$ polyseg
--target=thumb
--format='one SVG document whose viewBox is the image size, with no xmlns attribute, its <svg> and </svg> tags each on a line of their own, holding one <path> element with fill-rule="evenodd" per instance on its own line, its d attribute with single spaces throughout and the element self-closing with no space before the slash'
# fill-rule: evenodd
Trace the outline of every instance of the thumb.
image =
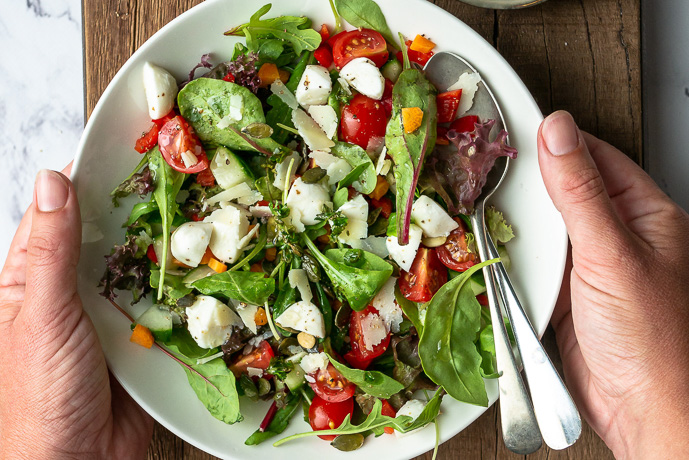
<svg viewBox="0 0 689 460">
<path fill-rule="evenodd" d="M 32 324 L 47 328 L 62 323 L 68 318 L 79 318 L 83 310 L 77 296 L 77 276 L 76 271 L 81 241 L 81 228 L 79 208 L 74 187 L 64 175 L 54 171 L 42 170 L 37 175 L 34 192 L 34 202 L 30 233 L 27 244 L 26 275 L 26 293 L 24 305 L 18 315 Z M 63 324 L 62 330 L 70 325 Z"/>
<path fill-rule="evenodd" d="M 538 149 L 540 169 L 548 192 L 556 207 L 562 215 L 574 248 L 579 248 L 595 246 L 596 250 L 608 255 L 610 249 L 617 249 L 613 243 L 622 232 L 623 227 L 615 211 L 600 173 L 590 153 L 581 133 L 570 114 L 564 111 L 558 111 L 547 117 L 541 125 L 538 135 Z"/>
</svg>

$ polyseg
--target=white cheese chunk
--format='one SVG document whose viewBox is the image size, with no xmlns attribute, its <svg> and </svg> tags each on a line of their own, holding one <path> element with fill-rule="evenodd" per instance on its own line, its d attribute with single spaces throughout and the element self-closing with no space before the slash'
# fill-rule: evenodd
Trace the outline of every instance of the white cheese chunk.
<svg viewBox="0 0 689 460">
<path fill-rule="evenodd" d="M 364 57 L 354 59 L 348 63 L 341 69 L 340 76 L 346 80 L 348 84 L 357 90 L 358 92 L 375 100 L 381 100 L 385 87 L 384 78 L 375 64 L 370 60 Z"/>
<path fill-rule="evenodd" d="M 291 212 L 297 210 L 300 215 L 299 220 L 306 225 L 312 225 L 318 222 L 316 217 L 323 212 L 324 207 L 332 209 L 332 203 L 327 188 L 323 185 L 319 183 L 309 184 L 304 183 L 301 178 L 297 178 L 292 185 L 289 191 L 286 203 Z"/>
<path fill-rule="evenodd" d="M 373 351 L 373 348 L 384 340 L 388 336 L 388 331 L 382 318 L 378 313 L 370 313 L 361 318 L 361 326 L 363 343 L 366 350 Z"/>
<path fill-rule="evenodd" d="M 251 367 L 249 365 L 247 368 L 247 373 L 249 377 L 262 377 L 264 372 L 263 369 Z"/>
<path fill-rule="evenodd" d="M 332 88 L 332 83 L 328 69 L 319 65 L 307 65 L 297 87 L 295 95 L 297 101 L 301 105 L 305 107 L 312 105 L 319 105 L 326 104 Z"/>
<path fill-rule="evenodd" d="M 419 400 L 411 399 L 404 404 L 399 410 L 396 415 L 396 417 L 404 416 L 408 416 L 412 418 L 412 422 L 420 416 L 423 411 L 425 407 L 425 403 Z M 398 437 L 403 437 L 409 434 L 418 431 L 414 429 L 412 432 L 404 433 L 395 430 L 395 435 Z"/>
<path fill-rule="evenodd" d="M 242 252 L 243 247 L 240 243 L 244 237 L 248 232 L 249 221 L 245 213 L 232 205 L 222 209 L 218 209 L 204 219 L 204 222 L 208 222 L 212 223 L 213 227 L 209 246 L 214 256 L 220 260 L 227 263 L 234 263 Z"/>
<path fill-rule="evenodd" d="M 348 219 L 367 220 L 369 211 L 368 207 L 368 203 L 365 199 L 363 195 L 357 195 L 356 197 L 344 203 L 338 210 L 344 214 Z"/>
<path fill-rule="evenodd" d="M 348 223 L 338 237 L 343 242 L 350 245 L 355 240 L 359 240 L 368 236 L 368 226 L 367 222 L 368 214 L 368 202 L 364 199 L 363 195 L 357 195 L 355 198 L 343 204 L 338 210 L 348 218 Z"/>
<path fill-rule="evenodd" d="M 459 226 L 439 204 L 426 195 L 422 195 L 413 203 L 411 217 L 416 225 L 422 229 L 425 236 L 430 237 L 445 237 L 449 235 L 451 231 L 455 229 Z"/>
<path fill-rule="evenodd" d="M 312 118 L 321 128 L 328 138 L 332 139 L 337 130 L 338 124 L 338 117 L 333 107 L 329 105 L 313 105 L 308 108 L 308 113 Z"/>
<path fill-rule="evenodd" d="M 447 91 L 453 91 L 458 89 L 462 89 L 462 93 L 459 105 L 456 113 L 456 117 L 460 117 L 472 107 L 474 95 L 478 89 L 478 85 L 481 81 L 481 78 L 479 74 L 475 72 L 467 72 L 460 75 L 460 76 L 457 82 L 450 86 Z"/>
<path fill-rule="evenodd" d="M 242 320 L 244 324 L 252 333 L 257 334 L 257 326 L 255 320 L 255 316 L 257 311 L 259 307 L 255 305 L 248 304 L 241 301 L 236 307 L 236 311 Z"/>
<path fill-rule="evenodd" d="M 306 374 L 313 374 L 317 372 L 322 369 L 326 369 L 329 363 L 329 359 L 325 352 L 321 352 L 319 353 L 310 353 L 305 355 L 301 360 L 299 364 Z"/>
<path fill-rule="evenodd" d="M 289 283 L 292 288 L 298 289 L 302 299 L 306 301 L 311 301 L 313 297 L 306 272 L 304 269 L 298 269 L 292 268 L 288 274 L 288 279 Z"/>
<path fill-rule="evenodd" d="M 191 306 L 186 308 L 187 320 L 187 327 L 191 335 L 199 346 L 206 349 L 217 347 L 223 344 L 232 335 L 232 326 L 242 326 L 242 320 L 228 306 L 211 296 L 200 295 L 196 297 L 195 301 Z"/>
<path fill-rule="evenodd" d="M 325 338 L 325 330 L 323 316 L 319 308 L 311 302 L 302 300 L 293 304 L 284 311 L 279 317 L 275 318 L 275 322 L 280 326 L 284 328 L 290 328 L 299 331 L 308 333 L 318 338 Z"/>
<path fill-rule="evenodd" d="M 273 185 L 280 190 L 284 190 L 286 185 L 291 184 L 301 160 L 301 158 L 297 152 L 292 152 L 290 155 L 285 157 L 282 162 L 281 162 L 276 165 L 275 174 Z M 292 160 L 294 160 L 290 175 L 289 182 L 286 184 L 287 175 L 287 171 Z"/>
<path fill-rule="evenodd" d="M 213 205 L 222 201 L 231 201 L 241 197 L 246 197 L 250 196 L 254 193 L 246 182 L 242 182 L 223 191 L 205 200 L 208 205 Z"/>
<path fill-rule="evenodd" d="M 346 160 L 337 157 L 325 151 L 316 150 L 311 152 L 309 156 L 313 159 L 316 165 L 326 170 L 328 177 L 328 185 L 333 185 L 343 179 L 351 172 L 352 168 Z"/>
<path fill-rule="evenodd" d="M 211 224 L 203 222 L 186 222 L 179 227 L 172 233 L 170 246 L 172 255 L 181 262 L 190 267 L 197 267 L 204 255 L 210 241 L 213 228 Z"/>
<path fill-rule="evenodd" d="M 149 62 L 145 62 L 143 69 L 143 84 L 146 97 L 148 110 L 150 118 L 156 120 L 165 116 L 173 109 L 175 102 L 178 89 L 176 80 L 169 72 L 164 69 Z"/>
<path fill-rule="evenodd" d="M 312 150 L 321 150 L 329 152 L 330 148 L 336 144 L 325 134 L 323 130 L 307 113 L 300 109 L 292 110 L 292 121 L 299 134 L 307 145 Z"/>
<path fill-rule="evenodd" d="M 373 307 L 377 309 L 388 330 L 394 333 L 398 333 L 400 324 L 403 320 L 403 316 L 402 311 L 395 299 L 395 287 L 397 280 L 396 278 L 390 277 L 372 301 Z"/>
<path fill-rule="evenodd" d="M 387 238 L 386 244 L 390 255 L 395 262 L 405 271 L 409 271 L 412 265 L 421 242 L 423 232 L 422 232 L 421 228 L 411 223 L 409 231 L 409 242 L 405 245 L 400 245 L 397 237 L 391 236 Z"/>
</svg>

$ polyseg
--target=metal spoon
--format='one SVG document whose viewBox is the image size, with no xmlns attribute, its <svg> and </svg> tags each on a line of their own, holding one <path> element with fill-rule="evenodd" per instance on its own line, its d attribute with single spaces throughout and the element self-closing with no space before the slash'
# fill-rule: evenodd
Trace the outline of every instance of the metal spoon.
<svg viewBox="0 0 689 460">
<path fill-rule="evenodd" d="M 537 338 L 518 300 L 502 263 L 497 263 L 483 269 L 493 326 L 498 370 L 502 375 L 498 380 L 500 389 L 501 418 L 505 443 L 509 449 L 520 454 L 533 452 L 541 446 L 541 433 L 547 444 L 554 449 L 562 449 L 574 443 L 581 433 L 581 421 L 577 410 L 570 396 Z M 501 183 L 507 172 L 510 159 L 503 157 L 498 160 L 487 178 L 487 182 L 475 204 L 475 210 L 471 218 L 481 261 L 499 257 L 485 227 L 485 203 Z M 456 81 L 461 74 L 467 71 L 477 72 L 468 62 L 453 53 L 441 52 L 431 58 L 424 69 L 428 78 L 441 90 L 445 90 Z M 492 93 L 483 80 L 483 86 L 475 95 L 471 113 L 479 115 L 484 119 L 496 119 L 494 136 L 504 127 L 504 119 Z M 495 287 L 497 283 L 521 353 L 534 405 L 529 400 L 519 373 L 504 325 Z"/>
</svg>

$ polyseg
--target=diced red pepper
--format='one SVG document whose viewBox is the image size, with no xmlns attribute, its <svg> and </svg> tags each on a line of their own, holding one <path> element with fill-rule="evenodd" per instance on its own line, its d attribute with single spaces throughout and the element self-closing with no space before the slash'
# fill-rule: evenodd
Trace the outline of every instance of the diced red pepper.
<svg viewBox="0 0 689 460">
<path fill-rule="evenodd" d="M 147 253 L 146 254 L 147 256 L 153 263 L 158 264 L 158 261 L 157 256 L 155 252 L 153 244 L 150 244 L 147 249 Z"/>
<path fill-rule="evenodd" d="M 260 200 L 262 201 L 258 201 L 257 204 L 259 206 L 268 206 L 269 204 L 270 203 L 266 200 Z"/>
<path fill-rule="evenodd" d="M 197 174 L 196 178 L 196 182 L 200 185 L 207 187 L 212 187 L 215 183 L 215 179 L 213 174 L 210 168 L 206 168 Z"/>
<path fill-rule="evenodd" d="M 333 61 L 333 57 L 331 52 L 327 44 L 321 44 L 314 52 L 314 57 L 320 65 L 327 68 L 331 65 Z"/>
<path fill-rule="evenodd" d="M 396 417 L 397 413 L 387 400 L 382 400 L 381 416 L 382 415 L 394 418 Z M 390 427 L 385 427 L 384 430 L 386 434 L 394 434 L 394 428 Z"/>
<path fill-rule="evenodd" d="M 458 133 L 473 132 L 475 129 L 475 124 L 480 122 L 479 117 L 475 115 L 469 115 L 458 119 L 452 122 L 449 129 L 457 132 Z"/>
<path fill-rule="evenodd" d="M 432 51 L 427 53 L 423 53 L 409 49 L 413 41 L 408 40 L 404 43 L 407 47 L 407 52 L 410 62 L 414 62 L 422 66 L 424 66 L 427 62 L 434 54 Z M 402 63 L 404 62 L 402 50 L 396 54 L 397 59 Z"/>
<path fill-rule="evenodd" d="M 198 222 L 203 220 L 203 218 L 196 213 L 195 213 L 191 215 L 191 220 L 195 222 Z"/>
<path fill-rule="evenodd" d="M 230 72 L 228 72 L 223 78 L 222 80 L 228 82 L 230 82 L 234 83 L 235 81 L 235 76 Z"/>
<path fill-rule="evenodd" d="M 319 31 L 320 34 L 322 39 L 322 42 L 326 42 L 330 37 L 330 32 L 327 25 L 323 23 Z"/>
<path fill-rule="evenodd" d="M 175 115 L 174 111 L 172 111 L 160 119 L 153 120 L 150 129 L 141 136 L 135 143 L 135 150 L 140 153 L 146 153 L 158 143 L 158 134 L 163 125 Z"/>
<path fill-rule="evenodd" d="M 484 306 L 488 306 L 489 304 L 487 296 L 484 294 L 478 294 L 476 297 L 476 298 L 480 305 Z"/>
<path fill-rule="evenodd" d="M 390 198 L 384 196 L 380 200 L 376 200 L 372 198 L 370 199 L 371 205 L 375 208 L 381 208 L 381 213 L 385 218 L 389 218 L 392 211 L 392 202 Z"/>
<path fill-rule="evenodd" d="M 437 103 L 438 123 L 448 123 L 454 120 L 460 101 L 462 93 L 462 89 L 457 89 L 459 90 L 450 91 L 439 94 L 436 98 Z"/>
<path fill-rule="evenodd" d="M 437 145 L 449 145 L 449 141 L 447 138 L 448 128 L 441 126 L 437 126 L 436 131 L 437 131 L 436 142 Z"/>
</svg>

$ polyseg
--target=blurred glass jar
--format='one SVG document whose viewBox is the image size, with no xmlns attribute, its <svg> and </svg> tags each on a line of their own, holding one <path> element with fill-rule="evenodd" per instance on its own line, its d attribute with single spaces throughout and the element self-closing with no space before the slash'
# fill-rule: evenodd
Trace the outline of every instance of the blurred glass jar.
<svg viewBox="0 0 689 460">
<path fill-rule="evenodd" d="M 460 0 L 461 2 L 480 7 L 499 9 L 510 9 L 523 8 L 536 5 L 544 2 L 547 0 Z"/>
</svg>

